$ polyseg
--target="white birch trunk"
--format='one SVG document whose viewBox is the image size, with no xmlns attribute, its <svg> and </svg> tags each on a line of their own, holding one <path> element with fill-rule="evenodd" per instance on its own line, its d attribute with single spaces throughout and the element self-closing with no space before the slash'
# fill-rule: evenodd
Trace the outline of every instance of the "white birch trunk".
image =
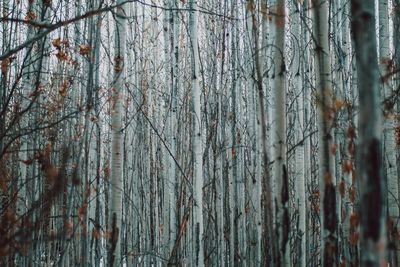
<svg viewBox="0 0 400 267">
<path fill-rule="evenodd" d="M 191 10 L 189 16 L 189 22 L 191 61 L 192 96 L 193 107 L 192 114 L 192 123 L 193 127 L 192 132 L 193 173 L 193 227 L 193 250 L 192 261 L 194 266 L 204 266 L 203 225 L 203 213 L 202 209 L 203 203 L 203 197 L 202 193 L 203 183 L 202 148 L 201 119 L 201 93 L 199 85 L 199 61 L 198 38 L 198 11 L 197 0 L 189 0 L 189 7 Z"/>
<path fill-rule="evenodd" d="M 399 195 L 399 187 L 396 162 L 396 151 L 395 134 L 394 129 L 396 124 L 394 115 L 391 113 L 395 110 L 385 110 L 386 114 L 384 121 L 384 144 L 383 148 L 385 161 L 384 163 L 388 184 L 388 206 L 389 216 L 396 222 L 399 217 L 399 209 L 398 205 Z M 391 80 L 386 78 L 385 77 L 390 70 L 389 66 L 391 58 L 389 36 L 389 19 L 388 0 L 379 0 L 379 56 L 381 89 L 383 98 L 391 97 Z"/>
<path fill-rule="evenodd" d="M 171 77 L 170 80 L 171 100 L 170 98 L 169 126 L 170 150 L 174 157 L 176 157 L 176 136 L 177 114 L 177 94 L 179 85 L 178 80 L 179 54 L 179 13 L 176 11 L 169 11 L 170 19 L 170 30 L 169 34 L 170 42 L 170 53 L 172 60 L 170 60 Z M 176 164 L 173 158 L 169 156 L 169 182 L 168 186 L 169 190 L 169 242 L 171 251 L 173 249 L 177 235 L 177 201 L 178 187 L 176 169 Z M 176 0 L 170 0 L 170 8 L 178 8 L 178 4 Z"/>
<path fill-rule="evenodd" d="M 221 55 L 221 61 L 218 85 L 218 127 L 218 137 L 219 155 L 217 164 L 219 171 L 218 183 L 219 187 L 218 198 L 218 225 L 219 241 L 218 239 L 219 249 L 218 247 L 219 252 L 218 256 L 220 257 L 220 266 L 225 266 L 230 261 L 226 261 L 227 257 L 227 247 L 225 239 L 225 227 L 226 221 L 230 221 L 225 218 L 226 211 L 225 204 L 226 194 L 224 174 L 225 162 L 225 150 L 224 146 L 225 136 L 225 121 L 223 118 L 223 114 L 224 89 L 225 55 L 225 35 L 226 29 L 225 27 L 226 23 L 224 19 L 221 35 L 222 43 L 219 52 Z M 225 14 L 226 12 L 226 8 L 227 7 L 223 6 Z"/>
<path fill-rule="evenodd" d="M 329 2 L 321 0 L 317 0 L 313 2 L 314 14 L 314 26 L 316 46 L 316 71 L 318 94 L 318 104 L 320 109 L 318 113 L 319 119 L 319 152 L 320 201 L 321 215 L 321 248 L 322 264 L 325 266 L 333 266 L 337 264 L 337 226 L 336 203 L 335 175 L 334 170 L 334 157 L 330 154 L 330 150 L 333 140 L 333 133 L 332 128 L 333 124 L 332 103 L 331 105 L 333 92 L 331 82 L 331 71 L 328 32 Z"/>
<path fill-rule="evenodd" d="M 263 208 L 263 213 L 264 217 L 262 221 L 262 226 L 265 232 L 264 245 L 265 252 L 263 255 L 262 263 L 267 265 L 271 263 L 274 264 L 276 259 L 279 257 L 278 253 L 278 249 L 275 242 L 270 240 L 275 240 L 275 236 L 273 227 L 274 219 L 272 180 L 269 171 L 269 163 L 267 139 L 267 116 L 265 107 L 263 75 L 264 65 L 262 65 L 260 61 L 259 36 L 258 21 L 255 12 L 255 6 L 253 0 L 248 0 L 247 5 L 250 7 L 252 20 L 252 30 L 254 43 L 253 47 L 254 51 L 254 66 L 255 74 L 253 78 L 257 84 L 258 102 L 260 118 L 260 127 L 261 129 L 260 140 L 262 152 L 262 162 L 263 166 L 262 170 L 261 183 L 263 191 L 261 196 Z M 266 14 L 267 10 L 265 10 Z"/>
<path fill-rule="evenodd" d="M 305 70 L 301 67 L 301 60 L 306 58 L 303 57 L 304 49 L 302 44 L 300 11 L 302 7 L 299 2 L 294 1 L 292 8 L 292 20 L 290 25 L 296 41 L 294 41 L 292 49 L 294 56 L 292 66 L 292 76 L 295 95 L 299 97 L 297 99 L 297 114 L 295 122 L 295 145 L 303 143 L 300 147 L 296 148 L 295 154 L 296 168 L 295 176 L 296 194 L 296 202 L 299 215 L 298 229 L 297 230 L 299 237 L 299 246 L 297 262 L 298 262 L 299 266 L 306 266 L 306 203 L 305 188 L 306 178 L 305 161 L 309 161 L 306 157 L 306 149 L 304 140 L 306 131 L 304 126 L 305 122 L 304 101 L 305 101 L 302 77 L 301 72 Z"/>
<path fill-rule="evenodd" d="M 114 77 L 112 85 L 112 94 L 113 100 L 111 110 L 111 129 L 112 133 L 111 162 L 110 182 L 111 190 L 111 201 L 109 230 L 113 231 L 112 236 L 111 244 L 115 245 L 110 261 L 110 265 L 119 267 L 121 259 L 121 234 L 122 198 L 122 163 L 122 136 L 123 138 L 122 129 L 123 95 L 124 75 L 126 66 L 125 53 L 125 39 L 126 37 L 125 22 L 124 16 L 126 16 L 124 6 L 119 6 L 116 10 L 115 39 Z M 118 0 L 117 4 L 121 5 L 124 0 Z"/>
<path fill-rule="evenodd" d="M 275 33 L 275 50 L 273 53 L 274 58 L 273 87 L 275 101 L 274 118 L 273 124 L 274 154 L 273 176 L 275 180 L 276 189 L 275 196 L 275 200 L 277 207 L 276 230 L 279 236 L 278 244 L 279 256 L 276 263 L 280 266 L 290 266 L 290 257 L 289 234 L 290 228 L 288 178 L 286 162 L 286 84 L 285 49 L 285 19 L 286 9 L 284 1 L 278 0 L 274 9 L 275 15 L 274 19 Z"/>
<path fill-rule="evenodd" d="M 246 64 L 247 94 L 248 104 L 247 109 L 250 136 L 251 152 L 251 168 L 252 174 L 247 179 L 246 185 L 249 187 L 249 195 L 248 197 L 250 205 L 246 221 L 253 226 L 248 228 L 247 242 L 253 244 L 250 248 L 250 245 L 247 252 L 248 266 L 259 266 L 262 261 L 261 242 L 262 235 L 261 210 L 261 191 L 262 187 L 261 182 L 261 164 L 262 160 L 261 137 L 261 130 L 259 121 L 259 107 L 257 104 L 257 93 L 254 80 L 252 77 L 254 74 L 253 60 L 249 60 L 248 64 Z M 246 20 L 247 36 L 248 41 L 246 54 L 251 55 L 253 50 L 254 38 L 252 28 L 252 17 L 249 9 L 245 14 L 247 18 Z M 262 47 L 266 47 L 266 35 L 267 25 L 266 14 L 261 16 L 262 22 Z M 261 4 L 261 9 L 265 11 L 266 9 L 266 3 Z M 261 55 L 264 56 L 264 49 L 262 49 Z M 263 64 L 263 73 L 265 70 L 265 64 Z"/>
</svg>

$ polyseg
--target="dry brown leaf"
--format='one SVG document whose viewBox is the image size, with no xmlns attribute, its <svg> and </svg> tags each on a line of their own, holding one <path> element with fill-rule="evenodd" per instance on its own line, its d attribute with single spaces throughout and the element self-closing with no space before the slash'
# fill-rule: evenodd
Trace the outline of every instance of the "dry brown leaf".
<svg viewBox="0 0 400 267">
<path fill-rule="evenodd" d="M 1 72 L 3 76 L 7 76 L 6 75 L 8 71 L 9 66 L 11 62 L 12 61 L 8 58 L 7 58 L 3 60 L 2 59 L 1 66 Z"/>
<path fill-rule="evenodd" d="M 356 136 L 356 131 L 354 127 L 350 126 L 349 127 L 347 131 L 347 137 L 350 139 L 354 139 Z"/>
<path fill-rule="evenodd" d="M 337 145 L 335 144 L 331 144 L 330 149 L 331 152 L 334 156 L 336 153 L 337 149 Z"/>
<path fill-rule="evenodd" d="M 36 13 L 32 11 L 28 11 L 25 17 L 25 20 L 28 21 L 32 21 L 36 19 L 37 17 Z"/>
<path fill-rule="evenodd" d="M 52 40 L 52 45 L 57 49 L 61 49 L 61 40 L 60 38 L 56 38 Z"/>
<path fill-rule="evenodd" d="M 350 244 L 354 246 L 357 245 L 359 238 L 359 233 L 357 232 L 355 232 L 351 234 L 349 238 Z"/>
<path fill-rule="evenodd" d="M 85 56 L 89 55 L 90 49 L 89 45 L 80 44 L 78 47 L 79 49 L 79 53 L 84 56 Z"/>
<path fill-rule="evenodd" d="M 359 224 L 359 215 L 357 213 L 353 212 L 354 213 L 351 213 L 350 217 L 349 221 L 350 219 L 350 226 L 357 227 Z"/>
<path fill-rule="evenodd" d="M 341 180 L 339 184 L 338 188 L 341 198 L 344 198 L 345 194 L 345 183 L 344 179 L 341 179 Z"/>
<path fill-rule="evenodd" d="M 355 186 L 351 186 L 349 189 L 349 199 L 352 204 L 353 202 L 354 204 L 356 195 L 356 191 L 354 187 Z"/>
<path fill-rule="evenodd" d="M 338 111 L 344 107 L 345 106 L 345 102 L 342 100 L 336 99 L 334 103 L 335 110 Z"/>
<path fill-rule="evenodd" d="M 353 169 L 353 165 L 351 161 L 349 160 L 345 160 L 344 162 L 343 160 L 342 167 L 342 171 L 345 173 L 350 173 Z"/>
</svg>

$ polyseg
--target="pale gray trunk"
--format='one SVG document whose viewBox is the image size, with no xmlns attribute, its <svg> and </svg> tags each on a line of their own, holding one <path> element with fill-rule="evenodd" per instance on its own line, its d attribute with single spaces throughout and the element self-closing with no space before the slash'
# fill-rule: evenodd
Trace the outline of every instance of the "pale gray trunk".
<svg viewBox="0 0 400 267">
<path fill-rule="evenodd" d="M 357 173 L 359 178 L 360 204 L 361 228 L 360 240 L 361 248 L 361 266 L 379 266 L 386 265 L 386 226 L 385 209 L 386 183 L 382 168 L 381 145 L 381 113 L 379 100 L 379 80 L 375 23 L 375 11 L 374 0 L 351 0 L 351 6 L 353 35 L 355 47 L 357 66 L 359 98 L 359 118 L 357 156 L 358 165 Z"/>
<path fill-rule="evenodd" d="M 115 53 L 113 65 L 114 69 L 114 78 L 111 89 L 113 98 L 111 110 L 111 129 L 112 133 L 111 156 L 111 170 L 110 175 L 111 197 L 109 229 L 112 233 L 112 237 L 110 243 L 110 266 L 119 266 L 121 261 L 121 228 L 122 206 L 122 170 L 123 165 L 122 158 L 122 140 L 123 136 L 122 129 L 123 127 L 122 122 L 123 102 L 124 76 L 126 67 L 125 52 L 126 43 L 125 42 L 126 35 L 125 24 L 125 14 L 124 6 L 122 6 L 123 0 L 118 0 L 117 4 L 122 5 L 116 8 L 115 35 Z"/>
<path fill-rule="evenodd" d="M 305 49 L 302 44 L 303 43 L 301 32 L 301 5 L 295 0 L 292 6 L 292 19 L 290 25 L 294 37 L 292 49 L 293 55 L 293 59 L 291 71 L 293 82 L 294 91 L 297 98 L 297 115 L 295 119 L 295 145 L 302 144 L 295 151 L 295 155 L 296 169 L 294 173 L 296 175 L 295 179 L 296 191 L 296 205 L 299 213 L 297 232 L 299 245 L 298 246 L 298 257 L 296 260 L 299 266 L 306 266 L 306 238 L 306 198 L 305 194 L 306 186 L 306 176 L 305 162 L 309 160 L 306 156 L 306 144 L 304 139 L 306 138 L 305 119 L 305 111 L 304 109 L 305 95 L 302 78 L 301 71 L 305 71 L 301 65 L 301 60 L 307 60 L 303 55 Z"/>
<path fill-rule="evenodd" d="M 263 167 L 261 181 L 263 191 L 262 198 L 263 211 L 264 217 L 262 221 L 265 234 L 264 242 L 264 247 L 265 251 L 262 264 L 269 265 L 271 262 L 274 263 L 278 256 L 278 249 L 274 242 L 271 242 L 275 237 L 273 226 L 274 219 L 273 212 L 272 180 L 269 171 L 269 161 L 267 143 L 267 116 L 265 110 L 264 88 L 263 79 L 263 66 L 260 62 L 259 35 L 258 23 L 255 11 L 254 1 L 248 0 L 247 4 L 251 9 L 252 25 L 252 29 L 254 44 L 253 48 L 254 50 L 254 64 L 255 74 L 253 78 L 257 84 L 258 102 L 260 117 L 260 123 L 261 131 L 260 140 L 262 151 L 262 161 Z"/>
<path fill-rule="evenodd" d="M 385 116 L 383 122 L 383 165 L 385 169 L 385 175 L 387 179 L 387 189 L 388 213 L 389 219 L 392 223 L 389 225 L 396 225 L 399 218 L 399 187 L 396 162 L 396 151 L 395 130 L 396 120 L 393 113 L 396 108 L 396 104 L 391 107 L 384 106 L 385 110 L 384 109 Z M 390 76 L 391 66 L 390 67 L 392 56 L 390 50 L 389 13 L 388 4 L 388 0 L 380 0 L 378 5 L 379 13 L 379 58 L 380 86 L 382 93 L 382 99 L 390 98 L 392 94 L 392 89 L 393 83 Z M 397 256 L 398 258 L 396 249 L 391 249 L 390 254 L 390 260 L 394 267 L 398 263 Z M 393 244 L 393 248 L 398 247 L 399 243 L 393 235 L 395 233 L 389 229 L 389 238 Z"/>
<path fill-rule="evenodd" d="M 334 164 L 334 159 L 330 149 L 333 144 L 333 131 L 332 131 L 334 115 L 332 112 L 332 100 L 333 92 L 332 87 L 329 42 L 328 35 L 329 1 L 317 0 L 313 2 L 314 14 L 314 28 L 316 57 L 317 97 L 319 110 L 318 114 L 319 118 L 319 163 L 321 222 L 321 250 L 322 264 L 325 266 L 334 266 L 338 264 L 337 259 L 337 225 L 336 202 L 336 194 Z"/>
<path fill-rule="evenodd" d="M 288 176 L 286 161 L 286 80 L 285 51 L 285 42 L 286 8 L 283 0 L 277 0 L 274 7 L 275 14 L 273 21 L 275 28 L 275 49 L 273 53 L 274 62 L 272 78 L 274 83 L 273 88 L 275 104 L 273 126 L 274 154 L 273 177 L 275 181 L 276 188 L 275 197 L 275 203 L 277 211 L 276 222 L 276 229 L 279 239 L 272 242 L 278 242 L 279 255 L 275 263 L 279 266 L 290 266 L 290 257 L 289 234 L 290 230 L 289 199 Z"/>
<path fill-rule="evenodd" d="M 202 192 L 203 186 L 203 177 L 202 154 L 201 112 L 201 94 L 199 84 L 200 77 L 199 68 L 198 30 L 197 26 L 198 20 L 198 11 L 197 0 L 189 0 L 189 7 L 191 10 L 189 16 L 189 22 L 191 61 L 192 97 L 193 106 L 192 115 L 192 123 L 193 127 L 192 132 L 193 173 L 193 228 L 193 248 L 192 263 L 196 266 L 204 266 L 203 225 L 203 210 L 202 212 L 203 200 Z"/>
</svg>

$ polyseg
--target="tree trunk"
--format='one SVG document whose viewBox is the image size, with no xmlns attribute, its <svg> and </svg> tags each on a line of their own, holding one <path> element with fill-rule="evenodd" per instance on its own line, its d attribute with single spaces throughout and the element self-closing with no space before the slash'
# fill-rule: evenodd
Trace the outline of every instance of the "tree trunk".
<svg viewBox="0 0 400 267">
<path fill-rule="evenodd" d="M 333 130 L 332 132 L 334 114 L 332 112 L 331 98 L 333 93 L 331 85 L 331 71 L 328 33 L 329 2 L 322 0 L 313 0 L 314 14 L 314 21 L 316 64 L 316 69 L 318 96 L 317 100 L 320 108 L 319 115 L 319 161 L 320 191 L 321 223 L 321 254 L 323 266 L 335 266 L 338 264 L 337 259 L 337 224 L 336 201 L 335 175 L 333 171 L 334 167 L 334 157 L 329 153 L 333 143 Z"/>
<path fill-rule="evenodd" d="M 269 168 L 269 158 L 267 150 L 267 119 L 265 111 L 264 89 L 263 80 L 262 66 L 260 62 L 260 58 L 258 20 L 255 13 L 255 5 L 253 0 L 247 0 L 247 6 L 251 9 L 252 23 L 252 28 L 254 44 L 253 48 L 254 50 L 254 65 L 255 73 L 254 77 L 258 94 L 258 101 L 260 116 L 261 137 L 262 155 L 262 180 L 261 180 L 263 191 L 262 200 L 263 212 L 264 216 L 263 221 L 264 241 L 264 250 L 266 251 L 264 255 L 263 264 L 267 266 L 274 263 L 278 256 L 278 249 L 274 241 L 271 242 L 272 239 L 276 241 L 273 229 L 273 207 L 272 184 Z"/>
<path fill-rule="evenodd" d="M 273 176 L 276 186 L 275 201 L 277 213 L 275 230 L 277 233 L 279 254 L 275 261 L 276 266 L 290 266 L 290 253 L 289 238 L 290 228 L 288 175 L 286 161 L 286 80 L 285 49 L 285 19 L 286 10 L 284 0 L 278 0 L 273 7 L 274 14 L 273 21 L 275 28 L 275 48 L 273 53 L 274 59 L 274 72 L 272 73 L 274 97 L 275 102 L 273 126 L 274 154 Z"/>
<path fill-rule="evenodd" d="M 121 228 L 122 206 L 122 163 L 122 156 L 123 152 L 122 147 L 122 141 L 123 135 L 122 131 L 123 93 L 124 77 L 126 65 L 125 54 L 126 39 L 125 20 L 126 13 L 122 4 L 124 0 L 118 0 L 117 4 L 122 5 L 116 8 L 115 41 L 114 74 L 114 79 L 112 85 L 112 99 L 113 99 L 111 111 L 111 128 L 112 132 L 111 163 L 110 181 L 111 191 L 111 199 L 109 231 L 111 231 L 110 252 L 110 266 L 119 266 L 121 262 Z"/>
<path fill-rule="evenodd" d="M 386 223 L 385 212 L 386 181 L 383 175 L 381 151 L 381 113 L 379 101 L 379 95 L 377 51 L 375 23 L 375 13 L 374 0 L 351 0 L 352 27 L 356 56 L 358 81 L 359 101 L 359 137 L 357 151 L 357 173 L 359 178 L 361 229 L 361 266 L 385 266 L 387 263 L 386 258 Z"/>
<path fill-rule="evenodd" d="M 198 19 L 198 11 L 197 0 L 190 0 L 189 3 L 190 12 L 189 17 L 190 45 L 191 56 L 192 100 L 193 104 L 192 117 L 192 123 L 193 127 L 192 132 L 193 173 L 193 235 L 193 257 L 192 261 L 195 266 L 204 266 L 203 227 L 203 210 L 202 212 L 203 200 L 202 192 L 203 186 L 203 177 L 202 154 L 201 109 L 201 93 L 199 85 L 199 61 L 198 38 L 198 31 L 197 27 Z"/>
</svg>

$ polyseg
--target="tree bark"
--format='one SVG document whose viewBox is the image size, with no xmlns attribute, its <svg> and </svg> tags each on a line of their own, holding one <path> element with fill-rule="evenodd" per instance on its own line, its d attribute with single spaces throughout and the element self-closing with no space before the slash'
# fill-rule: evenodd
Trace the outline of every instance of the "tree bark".
<svg viewBox="0 0 400 267">
<path fill-rule="evenodd" d="M 198 19 L 198 11 L 197 0 L 190 0 L 189 3 L 190 12 L 189 17 L 189 21 L 191 61 L 192 96 L 192 123 L 193 127 L 192 132 L 193 173 L 193 242 L 193 257 L 192 261 L 195 266 L 204 266 L 203 225 L 203 213 L 202 209 L 203 203 L 203 177 L 202 154 L 202 139 L 201 124 L 202 120 L 201 115 L 201 94 L 199 84 L 199 61 L 198 38 L 198 31 L 197 27 Z"/>
<path fill-rule="evenodd" d="M 122 4 L 124 0 L 118 0 L 117 2 L 120 6 L 116 9 L 115 34 L 115 44 L 114 69 L 114 79 L 112 83 L 112 94 L 111 123 L 112 138 L 111 151 L 111 170 L 110 175 L 111 199 L 109 231 L 111 231 L 110 252 L 110 266 L 119 266 L 121 261 L 121 228 L 122 206 L 122 193 L 123 189 L 122 176 L 123 167 L 122 156 L 123 152 L 122 148 L 123 128 L 122 122 L 123 102 L 123 93 L 124 77 L 126 65 L 125 55 L 126 37 L 125 20 L 124 16 L 126 16 L 125 8 Z"/>
<path fill-rule="evenodd" d="M 319 113 L 319 155 L 320 197 L 321 219 L 321 254 L 323 266 L 334 266 L 338 264 L 337 259 L 337 232 L 336 193 L 334 167 L 334 157 L 329 153 L 332 146 L 333 134 L 332 128 L 334 115 L 332 111 L 332 93 L 333 95 L 331 76 L 330 53 L 328 35 L 329 2 L 324 0 L 313 0 L 314 14 L 314 22 L 316 65 L 317 87 L 318 88 L 317 99 L 320 110 Z"/>
<path fill-rule="evenodd" d="M 381 266 L 386 265 L 386 223 L 385 212 L 386 181 L 383 175 L 381 151 L 381 114 L 379 100 L 379 77 L 378 70 L 375 22 L 375 11 L 374 0 L 351 0 L 352 28 L 356 54 L 359 98 L 359 137 L 357 149 L 357 173 L 359 178 L 361 229 L 361 266 Z"/>
</svg>

